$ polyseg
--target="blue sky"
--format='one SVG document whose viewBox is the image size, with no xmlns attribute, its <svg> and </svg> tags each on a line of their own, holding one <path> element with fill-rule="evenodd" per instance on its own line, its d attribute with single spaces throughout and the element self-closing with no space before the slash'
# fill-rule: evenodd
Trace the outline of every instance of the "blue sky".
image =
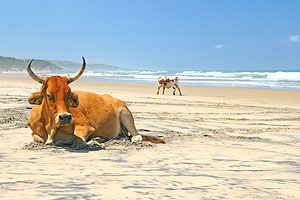
<svg viewBox="0 0 300 200">
<path fill-rule="evenodd" d="M 69 60 L 81 62 L 80 58 L 83 54 L 89 63 L 103 63 L 126 67 L 175 70 L 216 70 L 220 69 L 237 70 L 261 70 L 265 69 L 300 70 L 300 1 L 282 0 L 194 0 L 118 0 L 97 1 L 87 0 L 47 0 L 43 1 L 35 0 L 0 0 L 0 55 L 22 58 L 34 58 L 64 60 Z"/>
</svg>

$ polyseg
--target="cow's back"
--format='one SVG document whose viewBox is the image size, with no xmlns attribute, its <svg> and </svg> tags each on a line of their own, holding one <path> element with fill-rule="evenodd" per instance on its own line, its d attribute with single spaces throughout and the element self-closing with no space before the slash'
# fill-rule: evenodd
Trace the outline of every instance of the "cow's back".
<svg viewBox="0 0 300 200">
<path fill-rule="evenodd" d="M 71 108 L 70 111 L 72 114 L 75 125 L 82 125 L 88 128 L 89 130 L 94 132 L 94 136 L 98 136 L 112 138 L 116 137 L 120 132 L 121 127 L 120 126 L 120 119 L 119 114 L 121 110 L 125 105 L 122 101 L 111 96 L 106 94 L 102 95 L 94 93 L 84 92 L 74 92 L 78 97 L 79 103 L 77 108 Z"/>
</svg>

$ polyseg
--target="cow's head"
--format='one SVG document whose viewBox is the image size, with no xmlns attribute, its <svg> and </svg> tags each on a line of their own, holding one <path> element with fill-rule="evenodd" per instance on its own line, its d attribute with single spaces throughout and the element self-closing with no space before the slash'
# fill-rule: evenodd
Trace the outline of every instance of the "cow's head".
<svg viewBox="0 0 300 200">
<path fill-rule="evenodd" d="M 48 111 L 49 117 L 53 118 L 55 122 L 55 126 L 62 126 L 70 124 L 72 121 L 72 116 L 68 109 L 71 107 L 77 107 L 79 102 L 78 101 L 78 97 L 73 93 L 68 85 L 69 84 L 76 80 L 81 76 L 85 69 L 86 64 L 83 56 L 83 63 L 81 67 L 75 75 L 71 77 L 52 76 L 48 77 L 39 77 L 32 71 L 31 67 L 32 59 L 29 63 L 27 67 L 27 71 L 31 78 L 36 81 L 42 84 L 40 92 L 32 93 L 28 100 L 30 104 L 39 105 L 44 104 Z"/>
</svg>

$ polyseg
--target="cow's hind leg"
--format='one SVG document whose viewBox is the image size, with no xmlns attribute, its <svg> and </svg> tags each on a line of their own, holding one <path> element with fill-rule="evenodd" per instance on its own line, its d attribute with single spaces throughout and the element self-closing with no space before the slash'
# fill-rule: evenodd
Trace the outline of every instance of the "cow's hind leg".
<svg viewBox="0 0 300 200">
<path fill-rule="evenodd" d="M 131 141 L 133 142 L 137 142 L 142 141 L 142 136 L 138 134 L 138 133 L 135 126 L 134 121 L 132 114 L 128 109 L 125 105 L 120 114 L 120 119 L 122 124 L 130 134 L 132 137 Z"/>
<path fill-rule="evenodd" d="M 165 92 L 165 87 L 163 87 L 163 96 Z"/>
<path fill-rule="evenodd" d="M 73 145 L 72 147 L 76 149 L 81 149 L 86 148 L 87 144 L 86 145 L 86 140 L 87 140 L 90 134 L 92 134 L 92 133 L 86 126 L 82 125 L 76 125 L 74 131 L 74 140 Z"/>
</svg>

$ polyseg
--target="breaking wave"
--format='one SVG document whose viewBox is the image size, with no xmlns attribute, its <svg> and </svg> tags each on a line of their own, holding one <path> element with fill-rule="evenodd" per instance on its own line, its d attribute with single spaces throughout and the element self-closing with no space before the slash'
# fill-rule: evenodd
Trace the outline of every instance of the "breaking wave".
<svg viewBox="0 0 300 200">
<path fill-rule="evenodd" d="M 176 77 L 176 76 L 180 78 L 180 84 L 187 85 L 199 85 L 212 86 L 235 87 L 269 88 L 278 89 L 300 89 L 300 72 L 291 72 L 279 71 L 273 72 L 253 71 L 234 71 L 230 72 L 214 71 L 181 71 L 173 72 L 156 70 L 156 71 L 137 71 L 122 71 L 100 72 L 86 72 L 83 76 L 92 77 L 97 80 L 101 81 L 111 81 L 138 82 L 155 83 L 158 77 L 162 75 L 165 75 L 169 77 Z"/>
<path fill-rule="evenodd" d="M 285 89 L 300 90 L 300 71 L 290 72 L 292 71 L 177 71 L 147 70 L 134 70 L 104 71 L 100 71 L 96 72 L 87 70 L 83 75 L 85 79 L 98 81 L 102 81 L 127 82 L 132 82 L 151 83 L 155 84 L 158 77 L 161 76 L 175 77 L 179 77 L 180 84 L 185 85 L 198 85 L 211 86 L 234 87 L 266 88 L 279 89 Z M 17 73 L 8 71 L 2 73 Z M 65 74 L 61 73 L 61 75 L 69 75 Z"/>
</svg>

